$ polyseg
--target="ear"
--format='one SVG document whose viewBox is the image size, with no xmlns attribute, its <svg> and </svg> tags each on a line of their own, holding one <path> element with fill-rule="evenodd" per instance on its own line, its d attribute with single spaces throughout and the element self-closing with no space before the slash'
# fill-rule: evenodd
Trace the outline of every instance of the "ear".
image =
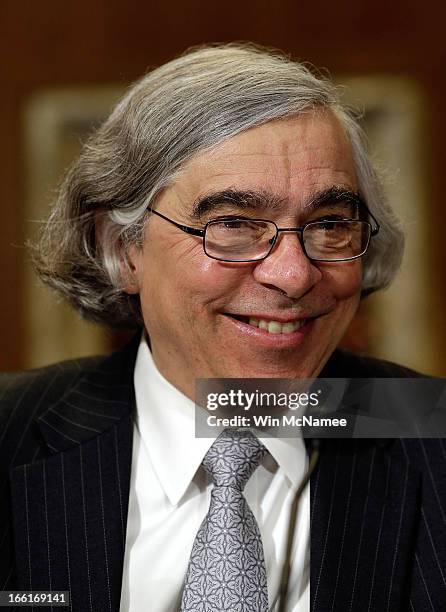
<svg viewBox="0 0 446 612">
<path fill-rule="evenodd" d="M 142 249 L 134 243 L 126 249 L 122 246 L 120 262 L 120 273 L 122 281 L 122 289 L 125 293 L 132 294 L 138 294 L 140 291 L 140 280 L 142 272 Z"/>
<path fill-rule="evenodd" d="M 108 214 L 102 211 L 98 211 L 95 215 L 95 234 L 97 247 L 102 253 L 102 258 L 116 261 L 116 249 L 118 252 L 118 275 L 120 287 L 125 293 L 132 294 L 138 294 L 140 290 L 140 281 L 142 270 L 142 249 L 135 244 L 133 244 L 126 248 L 117 234 L 115 225 L 110 220 Z"/>
</svg>

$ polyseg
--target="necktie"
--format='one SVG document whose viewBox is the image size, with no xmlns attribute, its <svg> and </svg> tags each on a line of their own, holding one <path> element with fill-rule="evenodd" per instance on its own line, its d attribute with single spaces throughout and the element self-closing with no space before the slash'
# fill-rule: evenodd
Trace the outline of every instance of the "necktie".
<svg viewBox="0 0 446 612">
<path fill-rule="evenodd" d="M 214 483 L 209 510 L 199 529 L 194 542 L 185 581 L 180 612 L 268 612 L 267 578 L 260 532 L 256 521 L 242 493 L 244 486 L 266 453 L 265 447 L 249 432 L 224 430 L 210 448 L 203 461 L 203 466 L 210 475 Z"/>
</svg>

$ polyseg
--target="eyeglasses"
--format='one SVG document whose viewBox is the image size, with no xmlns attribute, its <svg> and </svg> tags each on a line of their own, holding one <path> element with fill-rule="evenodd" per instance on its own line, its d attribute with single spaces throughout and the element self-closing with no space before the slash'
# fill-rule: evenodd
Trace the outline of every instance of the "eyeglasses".
<svg viewBox="0 0 446 612">
<path fill-rule="evenodd" d="M 336 262 L 354 260 L 364 255 L 368 248 L 371 237 L 377 235 L 380 228 L 378 223 L 363 201 L 359 198 L 353 203 L 361 206 L 372 220 L 374 225 L 365 220 L 348 218 L 325 218 L 305 223 L 303 226 L 291 228 L 279 228 L 274 221 L 241 217 L 222 218 L 208 221 L 203 229 L 199 229 L 180 224 L 155 210 L 151 210 L 152 213 L 174 225 L 183 232 L 203 238 L 203 250 L 208 257 L 225 262 L 251 262 L 263 260 L 272 252 L 280 233 L 297 233 L 304 253 L 310 260 L 324 262 Z M 346 203 L 351 206 L 350 200 Z"/>
</svg>

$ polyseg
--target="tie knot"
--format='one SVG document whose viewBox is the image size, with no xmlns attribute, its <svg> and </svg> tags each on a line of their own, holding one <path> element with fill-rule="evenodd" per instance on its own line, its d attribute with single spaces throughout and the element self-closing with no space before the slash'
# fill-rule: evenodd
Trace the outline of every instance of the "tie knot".
<svg viewBox="0 0 446 612">
<path fill-rule="evenodd" d="M 266 449 L 263 445 L 251 432 L 246 431 L 229 430 L 225 429 L 214 442 L 203 460 L 203 465 L 206 470 L 211 476 L 215 486 L 232 486 L 242 491 L 246 483 L 266 453 Z"/>
</svg>

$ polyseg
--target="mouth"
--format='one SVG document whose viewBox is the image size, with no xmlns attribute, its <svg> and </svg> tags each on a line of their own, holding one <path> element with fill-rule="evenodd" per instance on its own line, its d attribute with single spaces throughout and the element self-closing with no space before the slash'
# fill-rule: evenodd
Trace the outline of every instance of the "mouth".
<svg viewBox="0 0 446 612">
<path fill-rule="evenodd" d="M 295 333 L 307 324 L 315 318 L 303 318 L 284 321 L 279 321 L 271 318 L 257 317 L 253 316 L 224 313 L 229 317 L 252 327 L 257 328 L 272 335 L 287 335 Z"/>
</svg>

